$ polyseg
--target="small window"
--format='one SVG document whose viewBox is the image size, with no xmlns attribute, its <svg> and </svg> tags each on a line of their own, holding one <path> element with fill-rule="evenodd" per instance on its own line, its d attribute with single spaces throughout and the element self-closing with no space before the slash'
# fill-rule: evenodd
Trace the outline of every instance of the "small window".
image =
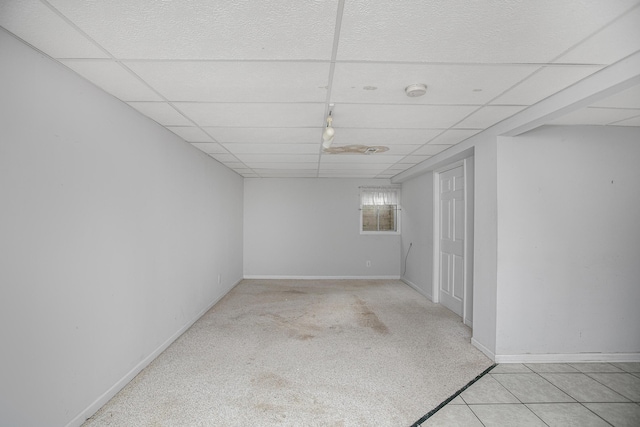
<svg viewBox="0 0 640 427">
<path fill-rule="evenodd" d="M 399 209 L 400 211 L 399 196 L 400 189 L 393 187 L 361 187 L 360 198 L 361 226 L 360 233 L 365 234 L 374 233 L 378 234 L 387 233 L 391 234 L 400 232 L 399 224 L 400 220 Z"/>
</svg>

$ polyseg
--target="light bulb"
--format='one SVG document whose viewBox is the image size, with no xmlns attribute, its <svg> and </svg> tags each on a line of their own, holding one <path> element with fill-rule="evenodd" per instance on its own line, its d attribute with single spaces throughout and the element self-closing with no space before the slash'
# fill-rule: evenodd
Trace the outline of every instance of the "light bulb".
<svg viewBox="0 0 640 427">
<path fill-rule="evenodd" d="M 323 133 L 323 139 L 324 141 L 328 141 L 333 139 L 335 135 L 335 129 L 331 127 L 327 127 Z"/>
<path fill-rule="evenodd" d="M 331 147 L 335 134 L 335 129 L 331 127 L 327 127 L 324 132 L 322 136 L 323 140 L 322 144 L 323 148 L 328 149 Z"/>
</svg>

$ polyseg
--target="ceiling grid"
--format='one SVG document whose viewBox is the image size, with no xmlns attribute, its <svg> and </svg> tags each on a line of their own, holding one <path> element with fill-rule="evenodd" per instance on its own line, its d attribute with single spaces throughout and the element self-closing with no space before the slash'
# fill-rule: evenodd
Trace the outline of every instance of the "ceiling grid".
<svg viewBox="0 0 640 427">
<path fill-rule="evenodd" d="M 580 0 L 521 2 L 501 0 L 431 2 L 347 0 L 249 2 L 122 0 L 106 2 L 80 2 L 72 0 L 6 0 L 0 3 L 0 26 L 179 136 L 185 141 L 245 177 L 332 177 L 391 178 L 517 114 L 640 51 L 640 2 L 636 0 Z M 609 98 L 553 119 L 547 124 L 640 126 L 640 93 L 637 85 Z M 386 146 L 389 150 L 372 154 L 332 154 L 322 149 L 322 136 L 330 103 L 333 107 L 334 146 Z M 406 97 L 405 87 L 416 82 L 428 86 L 424 97 Z"/>
</svg>

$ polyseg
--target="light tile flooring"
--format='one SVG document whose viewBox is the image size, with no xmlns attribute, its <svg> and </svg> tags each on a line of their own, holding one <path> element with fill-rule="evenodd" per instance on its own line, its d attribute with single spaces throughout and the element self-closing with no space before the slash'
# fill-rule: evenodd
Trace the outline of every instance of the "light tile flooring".
<svg viewBox="0 0 640 427">
<path fill-rule="evenodd" d="M 601 426 L 640 427 L 640 362 L 629 363 L 582 363 L 560 364 L 500 364 L 469 387 L 453 400 L 421 424 L 421 427 L 445 427 L 452 426 L 477 427 L 528 426 L 597 427 Z"/>
</svg>

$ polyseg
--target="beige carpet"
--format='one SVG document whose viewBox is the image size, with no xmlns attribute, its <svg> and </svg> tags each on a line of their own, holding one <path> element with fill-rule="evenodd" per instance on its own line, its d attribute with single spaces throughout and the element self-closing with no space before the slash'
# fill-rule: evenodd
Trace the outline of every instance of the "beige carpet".
<svg viewBox="0 0 640 427">
<path fill-rule="evenodd" d="M 461 319 L 441 306 L 434 304 L 400 281 L 364 280 L 303 281 L 245 280 L 237 286 L 87 422 L 87 426 L 409 426 L 491 365 L 491 361 L 470 344 L 470 329 L 461 323 Z"/>
</svg>

